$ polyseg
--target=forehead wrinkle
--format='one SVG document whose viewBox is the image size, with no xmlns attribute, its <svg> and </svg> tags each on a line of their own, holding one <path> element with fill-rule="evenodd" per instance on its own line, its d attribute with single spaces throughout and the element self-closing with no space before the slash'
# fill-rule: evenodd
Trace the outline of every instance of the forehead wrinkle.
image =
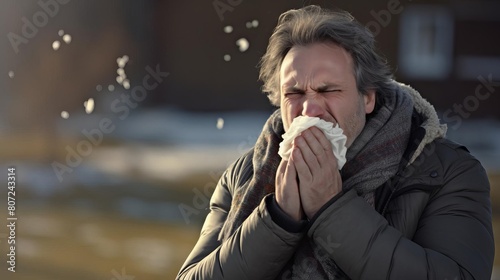
<svg viewBox="0 0 500 280">
<path fill-rule="evenodd" d="M 284 75 L 283 70 L 280 76 L 284 76 L 279 78 L 283 79 L 280 81 L 282 82 L 281 89 L 282 90 L 293 87 L 295 87 L 298 85 L 297 76 L 297 71 L 296 70 L 290 71 Z"/>
<path fill-rule="evenodd" d="M 299 89 L 306 90 L 306 88 L 312 88 L 315 82 L 316 76 L 316 71 L 312 72 L 301 70 L 302 67 L 294 67 L 293 63 L 294 64 L 299 63 L 296 61 L 294 61 L 283 70 L 288 72 L 283 78 L 283 88 L 294 88 Z"/>
<path fill-rule="evenodd" d="M 310 46 L 294 46 L 286 55 L 280 69 L 281 89 L 294 87 L 305 90 L 309 89 L 315 89 L 326 86 L 341 86 L 345 81 L 343 80 L 351 78 L 344 76 L 348 73 L 353 73 L 354 68 L 352 56 L 342 47 L 334 43 L 323 43 L 322 45 L 334 52 L 339 53 L 346 63 L 346 67 L 351 68 L 351 71 L 347 72 L 339 68 L 342 66 L 332 61 L 324 61 L 315 67 L 311 67 L 306 58 L 302 56 L 291 58 L 290 55 Z M 295 82 L 294 86 L 291 84 Z M 338 74 L 341 76 L 336 76 Z"/>
</svg>

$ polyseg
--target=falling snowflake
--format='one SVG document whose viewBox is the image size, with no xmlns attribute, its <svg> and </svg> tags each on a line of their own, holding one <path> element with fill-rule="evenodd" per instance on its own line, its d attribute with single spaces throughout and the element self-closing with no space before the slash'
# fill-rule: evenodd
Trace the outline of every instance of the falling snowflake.
<svg viewBox="0 0 500 280">
<path fill-rule="evenodd" d="M 125 89 L 129 89 L 130 87 L 130 83 L 128 79 L 125 79 L 123 82 L 123 86 Z"/>
<path fill-rule="evenodd" d="M 249 29 L 253 28 L 257 28 L 259 24 L 259 21 L 258 20 L 254 20 L 250 22 L 246 22 L 246 27 Z"/>
<path fill-rule="evenodd" d="M 121 85 L 126 89 L 129 89 L 130 87 L 130 82 L 127 78 L 127 76 L 124 69 L 123 69 L 126 65 L 129 60 L 129 56 L 127 55 L 123 55 L 122 57 L 118 57 L 117 59 L 117 63 L 118 67 L 117 72 L 118 76 L 116 78 L 117 83 Z"/>
<path fill-rule="evenodd" d="M 61 45 L 59 41 L 58 42 L 57 40 L 52 43 L 52 48 L 57 51 L 60 47 L 60 45 Z"/>
<path fill-rule="evenodd" d="M 241 38 L 236 41 L 236 44 L 239 48 L 240 52 L 244 52 L 248 50 L 249 46 L 249 43 L 247 39 L 245 38 Z"/>
<path fill-rule="evenodd" d="M 222 128 L 223 130 L 224 124 L 224 120 L 223 118 L 219 118 L 217 119 L 217 123 L 216 125 L 217 129 L 221 130 Z"/>
<path fill-rule="evenodd" d="M 233 31 L 233 27 L 229 25 L 224 27 L 224 32 L 229 34 L 230 33 Z"/>
<path fill-rule="evenodd" d="M 94 100 L 93 98 L 89 98 L 88 100 L 84 102 L 84 104 L 85 110 L 87 114 L 91 114 L 93 112 L 94 108 Z"/>
<path fill-rule="evenodd" d="M 63 41 L 67 44 L 70 44 L 72 40 L 72 39 L 71 35 L 67 34 L 66 33 L 63 37 Z"/>
</svg>

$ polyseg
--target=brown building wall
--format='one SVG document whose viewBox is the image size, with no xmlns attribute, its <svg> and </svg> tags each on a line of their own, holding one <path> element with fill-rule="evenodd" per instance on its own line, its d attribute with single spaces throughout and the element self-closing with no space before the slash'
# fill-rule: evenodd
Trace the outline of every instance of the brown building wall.
<svg viewBox="0 0 500 280">
<path fill-rule="evenodd" d="M 156 101 L 167 104 L 175 104 L 181 107 L 196 110 L 260 109 L 269 107 L 264 96 L 259 93 L 258 70 L 256 66 L 267 45 L 267 41 L 275 25 L 278 15 L 287 9 L 302 7 L 302 1 L 231 1 L 239 4 L 224 12 L 222 21 L 213 6 L 214 1 L 185 2 L 157 1 L 155 6 L 154 25 L 160 33 L 156 37 L 162 63 L 172 70 L 172 79 L 163 89 L 165 94 L 158 96 Z M 474 94 L 476 88 L 480 83 L 477 79 L 460 77 L 459 58 L 465 56 L 477 56 L 500 57 L 500 48 L 497 47 L 500 42 L 500 19 L 490 12 L 499 6 L 493 1 L 378 1 L 309 1 L 308 3 L 347 10 L 376 34 L 377 45 L 392 67 L 398 80 L 412 85 L 442 112 L 453 109 L 454 104 L 462 104 L 467 97 Z M 401 49 L 401 34 L 409 32 L 401 29 L 401 19 L 416 7 L 425 7 L 431 10 L 440 9 L 450 16 L 450 23 L 452 27 L 451 46 L 447 50 L 451 57 L 448 74 L 437 78 L 416 77 L 406 74 L 400 62 L 400 56 L 408 50 Z M 500 113 L 496 108 L 500 101 L 499 94 L 491 94 L 485 102 L 481 101 L 478 107 L 471 101 L 467 108 L 474 108 L 473 117 L 500 117 Z M 427 44 L 431 47 L 439 42 L 432 41 L 437 31 L 424 32 L 420 39 L 416 34 L 418 44 Z M 251 44 L 249 50 L 243 54 L 238 51 L 235 41 L 241 37 L 247 38 Z M 500 68 L 493 72 L 488 72 L 485 66 L 486 72 L 478 71 L 476 77 L 492 74 L 494 80 L 500 80 Z M 255 19 L 259 20 L 259 27 L 247 29 L 244 24 Z M 223 33 L 223 27 L 230 24 L 234 30 L 231 34 Z M 226 54 L 231 54 L 231 61 L 225 62 L 222 57 Z M 231 3 L 222 0 L 217 3 Z M 434 16 L 439 19 L 440 14 Z"/>
</svg>

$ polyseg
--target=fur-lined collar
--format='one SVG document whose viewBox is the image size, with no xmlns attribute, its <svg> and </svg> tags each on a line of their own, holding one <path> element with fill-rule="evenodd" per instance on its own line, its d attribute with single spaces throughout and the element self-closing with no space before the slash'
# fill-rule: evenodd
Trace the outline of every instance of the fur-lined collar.
<svg viewBox="0 0 500 280">
<path fill-rule="evenodd" d="M 408 163 L 408 165 L 414 162 L 417 157 L 421 154 L 425 146 L 433 141 L 438 138 L 443 138 L 446 136 L 447 126 L 446 124 L 441 124 L 438 117 L 433 105 L 432 105 L 420 95 L 420 93 L 408 85 L 394 81 L 393 80 L 396 90 L 400 90 L 409 95 L 412 99 L 414 104 L 414 108 L 422 117 L 423 121 L 420 125 L 425 131 L 425 135 L 413 154 Z"/>
</svg>

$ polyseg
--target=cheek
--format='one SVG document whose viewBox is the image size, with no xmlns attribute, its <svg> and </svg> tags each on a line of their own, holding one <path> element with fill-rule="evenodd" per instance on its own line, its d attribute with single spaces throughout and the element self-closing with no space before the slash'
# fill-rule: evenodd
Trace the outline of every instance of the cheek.
<svg viewBox="0 0 500 280">
<path fill-rule="evenodd" d="M 345 130 L 344 134 L 345 133 L 348 139 L 348 146 L 354 142 L 355 138 L 357 138 L 363 129 L 365 124 L 365 117 L 364 108 L 361 103 L 357 108 L 353 110 L 354 112 L 349 119 L 346 120 Z"/>
<path fill-rule="evenodd" d="M 281 106 L 280 106 L 283 123 L 285 131 L 287 131 L 289 126 L 295 117 L 300 115 L 300 103 L 295 100 L 286 99 L 282 99 Z"/>
<path fill-rule="evenodd" d="M 282 120 L 283 122 L 284 130 L 287 131 L 289 126 L 291 122 L 291 120 L 289 120 L 290 115 L 291 107 L 288 101 L 287 101 L 282 98 L 281 100 L 280 107 Z"/>
</svg>

